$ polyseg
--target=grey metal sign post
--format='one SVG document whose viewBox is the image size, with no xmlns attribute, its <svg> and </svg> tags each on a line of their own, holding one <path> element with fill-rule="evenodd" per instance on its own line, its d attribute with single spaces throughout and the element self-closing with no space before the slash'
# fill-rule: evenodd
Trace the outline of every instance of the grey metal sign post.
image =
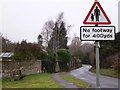
<svg viewBox="0 0 120 90">
<path fill-rule="evenodd" d="M 97 41 L 95 42 L 96 52 L 96 88 L 100 88 L 100 71 L 99 58 L 99 51 L 100 45 L 99 41 Z"/>
<path fill-rule="evenodd" d="M 99 56 L 99 51 L 100 45 L 99 41 L 95 41 L 96 53 L 96 88 L 99 88 L 100 90 L 100 69 Z M 98 24 L 94 25 L 97 26 L 98 26 Z"/>
</svg>

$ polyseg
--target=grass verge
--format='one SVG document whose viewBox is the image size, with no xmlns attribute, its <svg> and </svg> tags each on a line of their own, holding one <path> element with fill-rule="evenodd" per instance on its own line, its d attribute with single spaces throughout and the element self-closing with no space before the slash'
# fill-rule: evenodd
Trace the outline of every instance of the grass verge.
<svg viewBox="0 0 120 90">
<path fill-rule="evenodd" d="M 59 73 L 60 76 L 66 80 L 67 80 L 72 83 L 73 83 L 79 87 L 82 88 L 86 88 L 90 87 L 90 84 L 87 83 L 83 81 L 72 76 L 66 73 L 62 72 L 63 73 Z"/>
<path fill-rule="evenodd" d="M 42 74 L 35 74 L 29 75 L 20 80 L 15 81 L 3 80 L 2 83 L 2 88 L 63 88 L 53 80 L 49 75 L 50 74 L 44 73 L 40 73 Z"/>
<path fill-rule="evenodd" d="M 100 74 L 103 75 L 112 77 L 116 78 L 120 78 L 119 75 L 120 77 L 120 73 L 118 73 L 118 71 L 114 69 L 110 68 L 106 68 L 108 69 L 100 69 Z M 93 66 L 90 71 L 94 73 L 96 73 L 96 70 Z"/>
</svg>

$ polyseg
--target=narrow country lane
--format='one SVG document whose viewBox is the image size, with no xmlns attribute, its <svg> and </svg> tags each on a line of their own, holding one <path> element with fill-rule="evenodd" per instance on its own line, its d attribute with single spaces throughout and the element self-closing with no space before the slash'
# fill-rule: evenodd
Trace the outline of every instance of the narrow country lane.
<svg viewBox="0 0 120 90">
<path fill-rule="evenodd" d="M 77 78 L 87 82 L 91 84 L 93 89 L 94 88 L 96 87 L 96 74 L 93 73 L 88 70 L 93 66 L 87 65 L 83 65 L 83 67 L 73 70 L 69 73 L 71 75 Z M 100 78 L 100 87 L 103 88 L 118 88 L 118 80 L 119 79 L 115 78 L 104 76 L 101 75 Z M 120 83 L 120 78 L 119 81 Z"/>
<path fill-rule="evenodd" d="M 65 88 L 80 88 L 78 87 L 72 83 L 69 82 L 61 77 L 60 77 L 58 73 L 54 73 L 50 75 L 52 76 L 51 77 L 58 83 Z"/>
</svg>

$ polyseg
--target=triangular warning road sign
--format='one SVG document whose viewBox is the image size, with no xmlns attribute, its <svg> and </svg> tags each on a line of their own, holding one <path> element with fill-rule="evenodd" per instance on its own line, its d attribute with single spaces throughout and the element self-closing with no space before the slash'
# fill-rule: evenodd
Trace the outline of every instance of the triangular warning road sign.
<svg viewBox="0 0 120 90">
<path fill-rule="evenodd" d="M 111 22 L 103 9 L 99 2 L 95 2 L 90 10 L 83 23 L 86 24 L 111 24 Z"/>
</svg>

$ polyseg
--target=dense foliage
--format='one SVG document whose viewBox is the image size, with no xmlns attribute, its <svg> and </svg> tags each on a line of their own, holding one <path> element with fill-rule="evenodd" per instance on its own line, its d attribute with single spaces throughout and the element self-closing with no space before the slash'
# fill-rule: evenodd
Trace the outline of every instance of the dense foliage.
<svg viewBox="0 0 120 90">
<path fill-rule="evenodd" d="M 50 55 L 46 55 L 46 56 L 42 61 L 42 68 L 43 72 L 45 68 L 45 71 L 50 73 L 55 72 L 55 67 L 56 63 L 55 56 L 52 54 L 48 54 Z"/>
<path fill-rule="evenodd" d="M 44 52 L 40 50 L 42 49 L 40 49 L 38 44 L 28 43 L 25 41 L 20 42 L 22 43 L 17 43 L 15 47 L 14 54 L 14 59 L 19 61 L 30 60 L 35 60 L 44 58 Z"/>
<path fill-rule="evenodd" d="M 116 54 L 119 59 L 120 57 L 120 32 L 116 34 L 115 35 L 115 40 L 113 41 L 101 41 L 100 45 L 101 43 L 100 53 L 100 57 L 101 67 L 105 67 L 105 68 L 113 66 L 112 65 L 114 59 L 115 61 L 115 56 Z"/>
<path fill-rule="evenodd" d="M 62 71 L 68 71 L 69 70 L 68 66 L 69 68 L 70 56 L 70 52 L 66 49 L 58 49 L 57 53 L 58 55 L 58 60 L 61 72 Z"/>
<path fill-rule="evenodd" d="M 13 52 L 15 47 L 15 43 L 13 43 L 8 39 L 2 36 L 0 36 L 2 39 L 2 43 L 0 40 L 0 45 L 2 45 L 2 52 Z"/>
</svg>

